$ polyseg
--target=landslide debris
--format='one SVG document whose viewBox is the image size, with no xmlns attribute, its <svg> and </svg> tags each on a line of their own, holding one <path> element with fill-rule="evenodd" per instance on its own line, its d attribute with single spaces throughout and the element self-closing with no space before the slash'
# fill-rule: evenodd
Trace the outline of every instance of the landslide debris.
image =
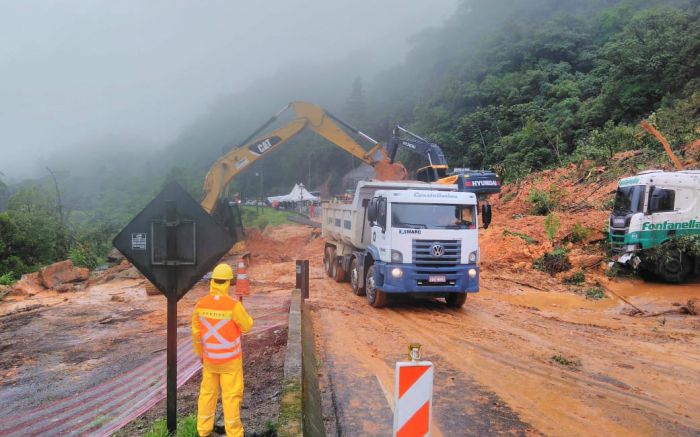
<svg viewBox="0 0 700 437">
<path fill-rule="evenodd" d="M 565 167 L 534 173 L 514 183 L 504 185 L 502 192 L 491 200 L 495 217 L 490 228 L 481 231 L 480 241 L 482 264 L 492 271 L 506 271 L 520 275 L 525 273 L 532 283 L 547 282 L 546 277 L 554 276 L 559 284 L 571 276 L 570 270 L 583 272 L 586 280 L 595 279 L 587 271 L 596 271 L 606 258 L 604 230 L 620 171 L 594 165 L 590 162 L 583 162 L 578 165 L 572 164 Z"/>
<path fill-rule="evenodd" d="M 74 288 L 71 284 L 88 281 L 89 273 L 89 269 L 74 266 L 72 260 L 64 260 L 45 267 L 39 271 L 42 284 L 47 288 L 59 291 L 70 291 Z M 83 289 L 86 284 L 82 284 Z"/>
<path fill-rule="evenodd" d="M 39 271 L 23 275 L 15 284 L 11 286 L 11 294 L 22 296 L 32 296 L 46 290 L 52 290 L 60 292 L 78 291 L 83 290 L 87 287 L 90 271 L 86 268 L 78 267 L 74 266 L 72 260 L 65 260 L 50 265 L 43 268 Z"/>
</svg>

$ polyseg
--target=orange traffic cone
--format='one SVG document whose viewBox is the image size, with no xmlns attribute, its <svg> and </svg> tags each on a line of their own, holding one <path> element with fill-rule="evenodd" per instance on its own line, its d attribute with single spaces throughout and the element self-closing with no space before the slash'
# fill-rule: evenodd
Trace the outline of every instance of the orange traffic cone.
<svg viewBox="0 0 700 437">
<path fill-rule="evenodd" d="M 250 287 L 249 280 L 248 276 L 246 272 L 246 265 L 245 261 L 243 257 L 239 257 L 237 265 L 237 274 L 235 291 L 235 295 L 240 297 L 244 296 L 248 296 L 250 293 Z"/>
</svg>

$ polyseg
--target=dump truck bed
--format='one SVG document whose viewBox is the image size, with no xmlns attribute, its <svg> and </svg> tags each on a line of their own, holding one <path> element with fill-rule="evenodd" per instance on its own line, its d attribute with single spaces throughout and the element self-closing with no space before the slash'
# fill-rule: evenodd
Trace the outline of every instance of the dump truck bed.
<svg viewBox="0 0 700 437">
<path fill-rule="evenodd" d="M 369 227 L 366 220 L 365 213 L 365 208 L 361 207 L 357 208 L 353 205 L 345 204 L 329 204 L 323 205 L 323 216 L 322 235 L 328 241 L 335 241 L 350 245 L 358 249 L 365 249 L 368 244 Z"/>
</svg>

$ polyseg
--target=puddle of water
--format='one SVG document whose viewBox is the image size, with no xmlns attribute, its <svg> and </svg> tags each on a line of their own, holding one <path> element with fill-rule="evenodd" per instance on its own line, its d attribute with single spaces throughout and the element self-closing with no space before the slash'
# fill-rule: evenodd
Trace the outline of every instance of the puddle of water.
<svg viewBox="0 0 700 437">
<path fill-rule="evenodd" d="M 652 307 L 657 307 L 666 309 L 671 307 L 675 303 L 684 305 L 691 299 L 700 299 L 700 278 L 697 278 L 690 282 L 683 284 L 670 284 L 647 282 L 639 279 L 619 281 L 610 281 L 605 284 L 605 288 L 609 289 L 636 304 L 645 305 Z"/>
<path fill-rule="evenodd" d="M 528 307 L 533 307 L 542 310 L 559 310 L 564 311 L 578 309 L 590 309 L 603 310 L 614 307 L 618 304 L 614 299 L 605 299 L 597 300 L 587 299 L 583 296 L 571 293 L 561 293 L 547 292 L 529 291 L 525 294 L 516 295 L 498 294 L 498 299 L 506 301 L 512 304 Z M 489 295 L 489 290 L 481 293 L 483 295 Z"/>
<path fill-rule="evenodd" d="M 684 284 L 670 284 L 647 282 L 640 280 L 612 281 L 605 285 L 617 293 L 626 297 L 639 296 L 656 296 L 660 295 L 667 296 L 676 296 L 687 299 L 694 298 L 700 298 L 700 278 Z"/>
</svg>

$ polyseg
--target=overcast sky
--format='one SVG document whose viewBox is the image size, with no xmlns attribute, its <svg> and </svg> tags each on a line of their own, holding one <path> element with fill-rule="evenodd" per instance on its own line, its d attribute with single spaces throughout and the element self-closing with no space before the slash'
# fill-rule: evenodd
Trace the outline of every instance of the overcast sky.
<svg viewBox="0 0 700 437">
<path fill-rule="evenodd" d="M 14 179 L 32 175 L 39 158 L 67 146 L 101 136 L 124 135 L 158 147 L 170 142 L 183 127 L 220 96 L 236 92 L 258 78 L 271 75 L 291 63 L 334 62 L 357 50 L 389 48 L 394 58 L 386 62 L 398 62 L 408 49 L 407 38 L 426 27 L 440 25 L 454 10 L 458 0 L 352 0 L 182 1 L 172 0 L 104 1 L 88 0 L 60 1 L 0 0 L 0 171 Z"/>
</svg>

